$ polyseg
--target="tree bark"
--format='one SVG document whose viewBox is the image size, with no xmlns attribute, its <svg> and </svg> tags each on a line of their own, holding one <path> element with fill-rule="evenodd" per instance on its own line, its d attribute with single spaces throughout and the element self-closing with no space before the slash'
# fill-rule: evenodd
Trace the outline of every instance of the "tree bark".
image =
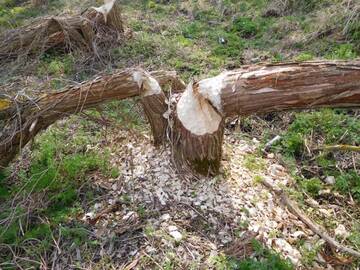
<svg viewBox="0 0 360 270">
<path fill-rule="evenodd" d="M 218 111 L 201 95 L 197 92 L 196 84 L 190 83 L 186 90 L 181 96 L 176 105 L 176 110 L 173 111 L 172 143 L 174 147 L 174 161 L 179 171 L 185 171 L 189 170 L 205 175 L 213 175 L 219 172 L 221 158 L 224 127 L 224 119 Z"/>
<path fill-rule="evenodd" d="M 144 109 L 150 123 L 156 144 L 163 142 L 167 128 L 170 132 L 170 138 L 173 145 L 175 162 L 179 169 L 187 168 L 203 175 L 215 174 L 219 171 L 225 119 L 229 116 L 287 110 L 326 107 L 358 107 L 360 103 L 360 60 L 351 62 L 326 61 L 245 66 L 241 69 L 225 72 L 215 77 L 189 84 L 185 91 L 178 95 L 174 105 L 168 104 L 166 97 L 159 86 L 169 82 L 179 90 L 183 88 L 182 81 L 167 73 L 155 72 L 158 82 L 150 75 L 143 71 L 135 70 L 120 71 L 112 75 L 105 75 L 75 87 L 71 87 L 61 92 L 50 94 L 36 101 L 23 104 L 12 103 L 2 107 L 0 98 L 0 117 L 7 119 L 5 127 L 0 133 L 0 166 L 6 166 L 23 146 L 41 130 L 60 118 L 108 100 L 129 98 L 140 95 Z M 9 104 L 8 100 L 2 104 Z"/>
<path fill-rule="evenodd" d="M 31 4 L 35 7 L 39 7 L 47 4 L 49 2 L 46 0 L 31 0 Z"/>
<path fill-rule="evenodd" d="M 119 99 L 123 99 L 138 96 L 142 96 L 142 101 L 153 131 L 154 139 L 155 143 L 159 144 L 164 137 L 166 127 L 165 120 L 162 115 L 166 110 L 166 99 L 157 80 L 143 70 L 135 69 L 129 69 L 110 75 L 100 76 L 94 79 L 76 86 L 69 87 L 63 91 L 49 94 L 37 100 L 28 101 L 24 103 L 2 99 L 0 94 L 0 123 L 3 118 L 5 123 L 3 130 L 0 131 L 0 168 L 5 167 L 28 142 L 40 132 L 56 121 L 71 114 L 79 113 L 85 109 L 110 100 Z M 173 73 L 161 72 L 157 72 L 161 85 L 178 80 Z"/>
<path fill-rule="evenodd" d="M 263 113 L 276 111 L 325 107 L 356 107 L 360 105 L 360 61 L 348 62 L 330 62 L 321 61 L 317 62 L 274 64 L 264 65 L 246 66 L 238 70 L 225 72 L 215 77 L 200 81 L 187 89 L 177 103 L 176 114 L 183 117 L 176 117 L 173 131 L 175 135 L 174 139 L 176 164 L 185 164 L 202 175 L 215 174 L 219 171 L 221 156 L 221 147 L 223 138 L 223 120 L 227 117 L 237 115 L 248 115 L 256 113 Z"/>
<path fill-rule="evenodd" d="M 4 60 L 8 61 L 20 56 L 39 55 L 51 48 L 59 46 L 65 50 L 70 50 L 76 48 L 80 48 L 86 51 L 93 51 L 93 43 L 98 32 L 100 37 L 107 33 L 112 36 L 115 36 L 117 42 L 118 36 L 124 34 L 124 28 L 118 4 L 114 0 L 112 5 L 105 4 L 98 8 L 93 7 L 87 10 L 82 14 L 73 16 L 54 16 L 41 18 L 23 27 L 13 29 L 6 31 L 0 35 L 0 60 Z M 106 8 L 110 8 L 109 12 Z"/>
</svg>

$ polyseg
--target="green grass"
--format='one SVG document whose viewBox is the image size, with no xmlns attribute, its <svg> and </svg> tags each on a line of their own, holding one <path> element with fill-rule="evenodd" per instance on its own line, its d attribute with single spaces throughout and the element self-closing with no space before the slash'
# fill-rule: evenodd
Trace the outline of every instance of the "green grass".
<svg viewBox="0 0 360 270">
<path fill-rule="evenodd" d="M 260 243 L 254 239 L 252 244 L 255 254 L 253 258 L 242 260 L 238 260 L 221 254 L 213 258 L 213 262 L 215 269 L 220 270 L 234 270 L 238 269 L 245 270 L 270 270 L 274 269 L 281 270 L 290 270 L 294 268 L 290 261 L 282 259 L 280 256 L 273 251 L 266 248 Z"/>
<path fill-rule="evenodd" d="M 12 28 L 17 27 L 22 25 L 26 19 L 33 18 L 39 16 L 41 13 L 41 9 L 34 8 L 29 5 L 23 5 L 19 6 L 15 0 L 3 0 L 1 1 L 0 2 L 0 29 L 2 28 L 6 29 L 7 28 Z"/>
<path fill-rule="evenodd" d="M 105 150 L 90 150 L 85 147 L 98 140 L 99 133 L 91 133 L 92 124 L 77 120 L 77 129 L 74 134 L 70 134 L 75 122 L 70 120 L 63 127 L 54 127 L 38 137 L 32 148 L 31 164 L 28 169 L 19 170 L 17 184 L 7 184 L 8 175 L 4 172 L 0 179 L 1 203 L 2 211 L 0 215 L 1 220 L 14 216 L 0 227 L 0 242 L 11 245 L 14 249 L 19 249 L 24 256 L 37 260 L 45 253 L 50 251 L 53 246 L 53 237 L 60 234 L 67 241 L 73 242 L 77 245 L 82 245 L 90 240 L 89 233 L 82 225 L 72 221 L 82 210 L 80 203 L 85 204 L 87 200 L 92 198 L 91 186 L 87 179 L 90 174 L 96 172 L 108 177 L 115 177 L 120 173 L 109 165 L 108 156 Z M 28 221 L 27 205 L 21 202 L 32 198 L 36 203 L 31 210 L 30 214 L 32 218 Z M 0 254 L 0 261 L 11 261 L 11 253 Z M 17 204 L 15 208 L 8 207 L 14 197 Z M 23 267 L 31 267 L 31 262 L 24 262 Z M 19 224 L 26 224 L 28 225 L 20 227 Z"/>
<path fill-rule="evenodd" d="M 345 110 L 335 110 L 326 109 L 316 112 L 308 112 L 298 113 L 295 119 L 284 134 L 282 140 L 272 147 L 273 151 L 282 153 L 285 160 L 291 161 L 288 163 L 296 163 L 300 168 L 315 167 L 320 168 L 317 174 L 313 174 L 307 171 L 308 179 L 300 180 L 302 187 L 308 192 L 314 196 L 316 196 L 322 187 L 321 181 L 316 178 L 321 177 L 332 176 L 336 177 L 336 182 L 334 189 L 346 194 L 350 194 L 359 201 L 360 181 L 360 175 L 350 167 L 340 170 L 336 164 L 336 157 L 333 152 L 329 152 L 318 150 L 323 145 L 347 144 L 350 145 L 360 145 L 360 122 Z M 310 148 L 311 154 L 309 154 L 307 148 Z"/>
</svg>

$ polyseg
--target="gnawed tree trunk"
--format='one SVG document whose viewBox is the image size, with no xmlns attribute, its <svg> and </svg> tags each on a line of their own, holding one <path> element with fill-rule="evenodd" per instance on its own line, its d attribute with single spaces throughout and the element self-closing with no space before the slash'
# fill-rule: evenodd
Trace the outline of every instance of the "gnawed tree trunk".
<svg viewBox="0 0 360 270">
<path fill-rule="evenodd" d="M 0 35 L 0 60 L 6 60 L 15 58 L 20 56 L 35 55 L 39 55 L 51 48 L 60 47 L 66 50 L 71 50 L 77 48 L 87 51 L 92 51 L 95 40 L 103 35 L 111 35 L 115 42 L 119 39 L 119 35 L 124 35 L 124 26 L 121 17 L 120 9 L 115 0 L 104 0 L 105 4 L 99 8 L 93 7 L 88 9 L 82 14 L 74 16 L 58 16 L 44 17 L 37 20 L 26 26 L 6 31 Z"/>
<path fill-rule="evenodd" d="M 37 100 L 23 102 L 11 101 L 0 95 L 0 120 L 4 119 L 5 123 L 4 127 L 0 132 L 0 168 L 5 167 L 14 158 L 21 148 L 25 146 L 36 134 L 43 130 L 56 121 L 71 114 L 75 114 L 85 109 L 110 100 L 119 99 L 123 99 L 138 96 L 142 96 L 142 103 L 150 124 L 151 122 L 155 142 L 159 144 L 164 137 L 166 127 L 163 115 L 168 108 L 165 106 L 158 106 L 161 100 L 161 105 L 166 104 L 165 96 L 161 89 L 161 85 L 178 81 L 176 75 L 172 72 L 158 72 L 154 75 L 159 76 L 158 80 L 154 79 L 151 75 L 142 70 L 136 69 L 128 69 L 114 74 L 101 76 L 77 86 L 73 86 L 68 88 L 63 91 L 49 94 Z"/>
<path fill-rule="evenodd" d="M 103 76 L 76 87 L 72 87 L 62 92 L 49 95 L 33 103 L 21 104 L 20 109 L 17 114 L 16 104 L 9 105 L 7 109 L 0 110 L 0 115 L 9 115 L 7 128 L 0 134 L 0 166 L 6 166 L 18 151 L 22 147 L 41 130 L 66 114 L 78 112 L 87 107 L 112 99 L 121 99 L 141 95 L 145 111 L 152 128 L 155 142 L 159 143 L 163 140 L 166 128 L 170 131 L 171 142 L 174 147 L 175 162 L 181 170 L 185 167 L 203 175 L 216 174 L 219 170 L 221 158 L 221 150 L 224 128 L 224 120 L 229 116 L 287 110 L 326 107 L 356 107 L 360 105 L 360 61 L 346 62 L 330 62 L 320 61 L 315 62 L 278 64 L 246 66 L 241 69 L 225 72 L 215 77 L 190 84 L 183 93 L 178 95 L 174 106 L 168 106 L 165 96 L 156 82 L 150 75 L 142 71 L 127 70 L 119 72 L 113 75 Z M 159 73 L 158 78 L 160 84 L 171 81 L 173 85 L 182 85 L 181 81 L 174 79 L 169 76 L 164 76 Z M 171 112 L 166 110 L 173 107 Z"/>
<path fill-rule="evenodd" d="M 219 170 L 221 158 L 223 138 L 224 128 L 224 118 L 209 101 L 199 93 L 197 84 L 191 83 L 178 101 L 173 116 L 174 121 L 172 142 L 174 146 L 175 163 L 180 171 L 190 169 L 204 175 L 210 175 L 217 174 Z"/>
<path fill-rule="evenodd" d="M 325 107 L 355 107 L 360 105 L 360 61 L 353 62 L 317 62 L 277 64 L 246 66 L 241 69 L 222 73 L 215 77 L 202 80 L 187 89 L 183 94 L 177 104 L 177 115 L 185 114 L 185 117 L 177 117 L 180 123 L 175 125 L 174 133 L 181 133 L 179 141 L 175 141 L 178 162 L 189 165 L 193 169 L 202 174 L 218 171 L 221 158 L 221 146 L 223 130 L 223 126 L 220 120 L 230 116 L 288 110 Z"/>
</svg>

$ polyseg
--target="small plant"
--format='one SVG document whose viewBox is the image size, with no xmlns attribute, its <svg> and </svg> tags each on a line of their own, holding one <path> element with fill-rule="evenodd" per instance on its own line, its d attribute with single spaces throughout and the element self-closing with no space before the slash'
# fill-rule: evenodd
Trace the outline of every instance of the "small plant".
<svg viewBox="0 0 360 270">
<path fill-rule="evenodd" d="M 313 196 L 317 196 L 322 188 L 322 182 L 317 178 L 314 178 L 310 179 L 304 179 L 301 183 L 302 187 L 309 193 Z"/>
<path fill-rule="evenodd" d="M 243 53 L 244 46 L 244 42 L 243 41 L 240 37 L 235 34 L 229 33 L 224 33 L 224 38 L 227 42 L 224 44 L 217 44 L 217 46 L 215 46 L 213 50 L 213 54 L 216 56 L 230 57 L 234 58 L 241 57 Z"/>
<path fill-rule="evenodd" d="M 235 19 L 231 28 L 231 32 L 233 32 L 238 33 L 241 37 L 246 38 L 254 37 L 257 34 L 258 30 L 258 25 L 250 18 L 244 17 L 240 17 Z"/>
<path fill-rule="evenodd" d="M 343 174 L 339 175 L 336 179 L 335 186 L 336 189 L 343 193 L 350 193 L 354 199 L 358 200 L 360 203 L 360 176 L 357 172 L 353 171 Z"/>
<path fill-rule="evenodd" d="M 326 58 L 333 59 L 339 59 L 348 60 L 353 59 L 357 57 L 354 47 L 352 44 L 348 43 L 349 44 L 341 44 L 337 46 L 330 52 L 326 55 L 325 56 Z"/>
<path fill-rule="evenodd" d="M 260 171 L 264 170 L 266 165 L 264 160 L 263 159 L 252 154 L 248 154 L 247 156 L 246 154 L 244 161 L 244 165 L 248 170 L 253 171 Z"/>
<path fill-rule="evenodd" d="M 259 175 L 255 175 L 253 180 L 254 184 L 260 184 L 264 181 L 264 177 Z"/>
<path fill-rule="evenodd" d="M 310 53 L 305 52 L 300 54 L 295 58 L 295 60 L 300 62 L 304 61 L 308 61 L 313 59 L 315 57 Z"/>
<path fill-rule="evenodd" d="M 297 114 L 296 117 L 283 136 L 283 140 L 274 145 L 272 149 L 277 152 L 281 152 L 286 160 L 293 162 L 301 169 L 305 166 L 316 166 L 321 169 L 319 174 L 312 174 L 306 171 L 306 177 L 310 180 L 300 179 L 299 181 L 304 189 L 312 195 L 316 196 L 321 188 L 322 184 L 318 177 L 324 177 L 331 175 L 336 177 L 335 189 L 345 194 L 351 194 L 355 199 L 359 199 L 359 175 L 355 172 L 348 169 L 349 171 L 339 170 L 333 153 L 324 151 L 309 153 L 307 148 L 312 149 L 320 147 L 324 144 L 329 145 L 339 144 L 360 145 L 360 122 L 343 110 L 334 110 L 326 109 L 315 112 L 306 112 Z M 314 155 L 311 161 L 311 155 Z"/>
<path fill-rule="evenodd" d="M 243 260 L 238 260 L 235 258 L 228 257 L 223 254 L 216 255 L 211 259 L 216 270 L 234 270 L 238 269 L 245 270 L 269 270 L 273 269 L 282 270 L 290 270 L 294 269 L 294 268 L 290 261 L 282 259 L 280 256 L 273 251 L 263 247 L 261 243 L 253 239 L 252 245 L 255 252 L 255 257 Z"/>
</svg>

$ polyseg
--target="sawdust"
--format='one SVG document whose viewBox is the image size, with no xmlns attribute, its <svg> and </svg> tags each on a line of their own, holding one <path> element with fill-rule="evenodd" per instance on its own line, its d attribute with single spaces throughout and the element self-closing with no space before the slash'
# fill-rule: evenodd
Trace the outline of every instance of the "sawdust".
<svg viewBox="0 0 360 270">
<path fill-rule="evenodd" d="M 118 168 L 121 173 L 119 177 L 112 179 L 98 179 L 95 184 L 107 189 L 107 196 L 92 206 L 82 219 L 85 223 L 105 209 L 117 204 L 121 207 L 101 216 L 95 224 L 97 237 L 110 237 L 114 243 L 103 249 L 104 253 L 124 264 L 137 260 L 142 267 L 146 267 L 146 263 L 161 264 L 170 257 L 178 262 L 184 270 L 193 265 L 201 269 L 210 269 L 214 267 L 213 259 L 231 246 L 237 240 L 251 233 L 268 247 L 273 249 L 292 261 L 294 265 L 301 267 L 301 254 L 295 243 L 301 238 L 316 241 L 320 240 L 303 223 L 290 213 L 286 209 L 273 194 L 255 180 L 262 176 L 274 184 L 283 187 L 289 186 L 293 180 L 283 167 L 270 158 L 264 160 L 266 165 L 262 171 L 250 171 L 244 164 L 246 155 L 256 152 L 258 141 L 244 141 L 229 135 L 225 137 L 223 166 L 221 175 L 213 178 L 204 178 L 196 181 L 189 176 L 178 176 L 171 163 L 171 154 L 168 148 L 155 148 L 146 136 L 135 139 L 124 131 L 119 131 L 113 139 L 112 164 Z M 114 143 L 121 137 L 123 141 L 119 144 Z M 138 260 L 143 257 L 149 260 Z M 117 249 L 113 247 L 120 244 Z"/>
</svg>

